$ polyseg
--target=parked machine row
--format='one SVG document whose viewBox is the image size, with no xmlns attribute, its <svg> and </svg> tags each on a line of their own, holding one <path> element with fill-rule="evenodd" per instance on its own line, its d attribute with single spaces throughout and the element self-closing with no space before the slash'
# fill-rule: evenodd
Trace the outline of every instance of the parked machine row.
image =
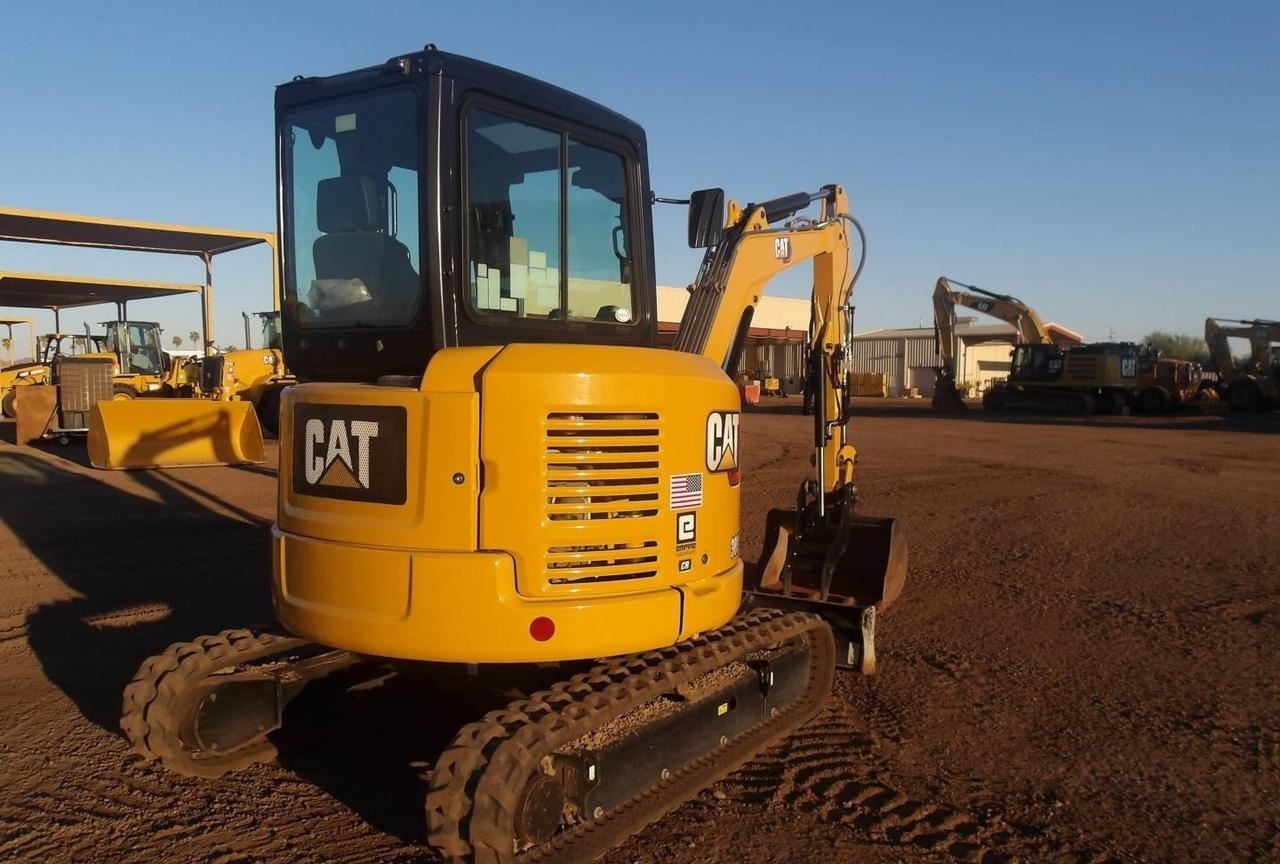
<svg viewBox="0 0 1280 864">
<path fill-rule="evenodd" d="M 279 392 L 292 382 L 278 344 L 221 354 L 212 347 L 213 259 L 227 252 L 262 245 L 272 250 L 271 301 L 277 307 L 279 294 L 274 234 L 162 224 L 0 207 L 0 240 L 197 256 L 205 265 L 204 285 L 131 281 L 79 276 L 0 272 L 0 306 L 46 309 L 53 312 L 55 331 L 42 341 L 41 357 L 8 380 L 0 377 L 0 408 L 18 419 L 19 440 L 88 438 L 91 463 L 104 469 L 263 461 L 260 424 L 274 434 L 278 419 Z M 177 296 L 193 296 L 200 300 L 201 335 L 195 358 L 174 357 L 164 350 L 159 325 L 129 317 L 129 302 Z M 116 318 L 81 336 L 61 333 L 60 314 L 65 309 L 114 304 Z M 258 314 L 273 333 L 277 331 L 273 311 Z"/>
<path fill-rule="evenodd" d="M 1055 411 L 1086 414 L 1131 411 L 1154 414 L 1216 398 L 1216 391 L 1204 378 L 1199 363 L 1161 356 L 1151 345 L 1128 342 L 1102 342 L 1068 346 L 1056 343 L 1050 330 L 1036 310 L 1014 296 L 996 293 L 941 276 L 934 287 L 933 302 L 938 356 L 932 408 L 939 411 L 967 411 L 965 396 L 957 385 L 958 330 L 956 308 L 963 307 L 995 317 L 1015 326 L 1015 339 L 1008 378 L 995 383 L 982 394 L 982 405 L 988 410 L 1014 409 Z"/>
</svg>

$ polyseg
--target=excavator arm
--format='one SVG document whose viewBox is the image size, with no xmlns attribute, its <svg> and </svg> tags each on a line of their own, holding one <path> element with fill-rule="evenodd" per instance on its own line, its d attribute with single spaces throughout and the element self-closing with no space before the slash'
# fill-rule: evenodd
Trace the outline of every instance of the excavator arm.
<svg viewBox="0 0 1280 864">
<path fill-rule="evenodd" d="M 749 575 L 746 604 L 822 610 L 838 634 L 861 631 L 864 637 L 847 643 L 871 646 L 875 608 L 886 609 L 902 590 L 907 566 L 907 547 L 895 520 L 856 515 L 856 450 L 848 439 L 852 318 L 851 293 L 865 261 L 865 234 L 850 213 L 844 189 L 830 184 L 817 193 L 800 193 L 741 208 L 731 201 L 723 233 L 713 231 L 673 348 L 703 355 L 730 373 L 735 368 L 756 307 L 769 281 L 784 270 L 806 261 L 814 261 L 808 341 L 807 403 L 812 406 L 814 475 L 801 482 L 795 509 L 771 509 L 766 522 L 764 548 L 757 574 Z M 690 210 L 691 242 L 695 242 L 696 226 L 708 224 L 707 214 Z M 869 672 L 875 667 L 873 653 L 845 659 Z M 857 231 L 861 244 L 859 263 L 852 262 L 850 231 Z M 814 202 L 821 204 L 817 218 L 791 217 Z"/>
<path fill-rule="evenodd" d="M 1280 322 L 1262 319 L 1244 320 L 1207 318 L 1205 324 L 1205 340 L 1208 346 L 1211 360 L 1222 382 L 1228 385 L 1246 372 L 1267 374 L 1272 346 L 1280 340 Z M 1244 369 L 1238 368 L 1228 343 L 1231 338 L 1247 339 L 1250 344 L 1250 357 Z"/>
<path fill-rule="evenodd" d="M 1018 344 L 1051 344 L 1053 340 L 1047 326 L 1033 308 L 1015 297 L 995 293 L 945 277 L 938 277 L 933 296 L 934 316 L 938 361 L 933 407 L 937 410 L 965 410 L 965 405 L 956 387 L 956 360 L 959 353 L 956 308 L 964 307 L 995 317 L 1015 326 Z M 967 290 L 958 290 L 954 285 Z"/>
<path fill-rule="evenodd" d="M 852 453 L 846 449 L 844 423 L 847 413 L 849 343 L 852 310 L 848 302 L 857 274 L 851 260 L 850 228 L 862 232 L 848 210 L 847 196 L 839 186 L 827 186 L 817 193 L 799 193 L 742 209 L 730 201 L 727 227 L 720 242 L 709 248 L 694 284 L 673 348 L 704 355 L 732 374 L 756 308 L 770 279 L 792 267 L 812 259 L 814 272 L 808 340 L 809 392 L 814 398 L 816 465 L 820 484 L 827 493 L 852 480 Z M 815 201 L 821 203 L 818 219 L 798 218 L 778 228 L 772 226 Z"/>
<path fill-rule="evenodd" d="M 1280 341 L 1280 322 L 1261 319 L 1246 320 L 1207 318 L 1205 325 L 1205 340 L 1208 346 L 1211 361 L 1219 376 L 1219 394 L 1224 395 L 1232 409 L 1237 411 L 1265 410 L 1280 401 L 1280 383 L 1274 345 Z M 1243 365 L 1238 365 L 1232 354 L 1229 340 L 1233 338 L 1248 339 L 1250 346 L 1250 356 Z"/>
</svg>

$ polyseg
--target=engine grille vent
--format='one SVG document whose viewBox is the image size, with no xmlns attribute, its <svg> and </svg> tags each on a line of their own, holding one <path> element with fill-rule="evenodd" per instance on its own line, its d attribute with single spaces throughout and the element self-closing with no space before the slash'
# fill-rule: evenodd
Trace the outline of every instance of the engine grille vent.
<svg viewBox="0 0 1280 864">
<path fill-rule="evenodd" d="M 600 523 L 603 530 L 612 520 L 652 519 L 658 515 L 662 490 L 660 483 L 660 426 L 658 413 L 582 413 L 549 413 L 545 428 L 544 465 L 545 469 L 544 514 L 547 521 L 568 527 L 580 523 Z M 650 539 L 622 543 L 591 530 L 589 537 L 597 542 L 551 546 L 545 556 L 544 576 L 549 584 L 566 586 L 651 578 L 657 574 L 658 542 Z"/>
<path fill-rule="evenodd" d="M 660 495 L 659 474 L 660 454 L 658 413 L 621 414 L 603 413 L 553 413 L 548 415 L 545 433 L 545 515 L 550 522 L 652 517 L 658 514 Z"/>
<path fill-rule="evenodd" d="M 548 582 L 553 585 L 576 585 L 650 578 L 657 574 L 657 541 L 650 540 L 631 544 L 622 543 L 592 546 L 559 546 L 548 548 L 545 573 Z"/>
</svg>

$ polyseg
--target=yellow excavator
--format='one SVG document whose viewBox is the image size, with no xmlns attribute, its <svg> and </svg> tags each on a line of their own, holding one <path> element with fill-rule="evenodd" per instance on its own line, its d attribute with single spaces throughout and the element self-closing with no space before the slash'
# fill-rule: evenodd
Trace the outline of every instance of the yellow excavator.
<svg viewBox="0 0 1280 864">
<path fill-rule="evenodd" d="M 271 757 L 284 706 L 308 681 L 337 669 L 394 668 L 496 681 L 518 698 L 462 727 L 434 764 L 425 800 L 429 842 L 450 862 L 587 861 L 681 803 L 816 713 L 828 698 L 836 666 L 873 671 L 875 616 L 902 591 L 907 555 L 896 521 L 856 515 L 856 450 L 848 438 L 851 290 L 863 263 L 851 260 L 851 233 L 862 234 L 838 185 L 739 207 L 715 189 L 688 198 L 690 245 L 706 250 L 673 349 L 658 348 L 651 209 L 660 200 L 650 191 L 645 133 L 637 124 L 584 98 L 525 76 L 429 47 L 381 65 L 333 77 L 296 79 L 276 89 L 285 358 L 299 380 L 282 397 L 278 519 L 272 530 L 275 605 L 284 633 L 230 630 L 173 646 L 143 663 L 124 694 L 122 725 L 135 751 L 185 775 L 215 776 Z M 739 520 L 743 469 L 739 395 L 731 379 L 754 308 L 772 275 L 811 260 L 814 311 L 809 336 L 813 474 L 799 485 L 796 508 L 768 514 L 764 567 L 745 572 Z"/>
<path fill-rule="evenodd" d="M 933 408 L 939 411 L 968 410 L 956 384 L 959 347 L 955 309 L 961 305 L 1014 324 L 1017 334 L 1008 378 L 993 385 L 983 395 L 983 405 L 986 410 L 1021 409 L 1092 413 L 1120 413 L 1132 404 L 1143 346 L 1126 342 L 1092 343 L 1068 347 L 1054 343 L 1049 328 L 1034 309 L 1015 297 L 995 293 L 941 276 L 935 285 L 933 297 L 938 357 Z"/>
<path fill-rule="evenodd" d="M 1280 404 L 1280 322 L 1263 319 L 1248 320 L 1208 318 L 1205 324 L 1205 340 L 1209 347 L 1211 361 L 1218 374 L 1219 395 L 1225 399 L 1234 412 L 1268 411 Z M 1248 339 L 1250 346 L 1249 358 L 1241 365 L 1237 365 L 1229 344 L 1232 338 Z"/>
<path fill-rule="evenodd" d="M 1015 327 L 1017 345 L 1054 345 L 1049 330 L 1035 310 L 1016 298 L 991 292 L 940 276 L 935 285 L 933 297 L 935 330 L 938 358 L 932 408 L 938 411 L 966 411 L 967 406 L 958 388 L 956 363 L 960 352 L 957 324 L 956 307 L 966 307 L 1002 320 Z"/>
</svg>

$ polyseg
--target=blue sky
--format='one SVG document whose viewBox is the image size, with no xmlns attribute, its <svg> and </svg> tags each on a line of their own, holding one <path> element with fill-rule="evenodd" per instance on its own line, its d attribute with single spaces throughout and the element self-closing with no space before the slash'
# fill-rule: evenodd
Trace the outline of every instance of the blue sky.
<svg viewBox="0 0 1280 864">
<path fill-rule="evenodd" d="M 0 137 L 0 204 L 250 229 L 273 229 L 272 88 L 296 74 L 329 74 L 376 63 L 429 42 L 522 71 L 589 96 L 634 118 L 648 129 L 654 188 L 673 197 L 703 186 L 721 186 L 740 200 L 758 199 L 843 182 L 870 237 L 870 257 L 857 294 L 858 329 L 928 323 L 932 282 L 941 274 L 1019 296 L 1090 338 L 1136 338 L 1156 328 L 1197 334 L 1206 315 L 1280 317 L 1275 277 L 1280 265 L 1280 3 L 644 3 L 357 3 L 108 4 L 0 2 L 0 78 L 4 83 L 4 132 Z M 0 244 L 0 268 L 198 282 L 203 273 L 195 260 Z M 268 261 L 262 251 L 244 251 L 218 264 L 217 334 L 225 342 L 242 342 L 239 312 L 269 306 Z M 699 258 L 683 245 L 683 208 L 661 208 L 655 215 L 660 282 L 687 283 Z M 198 319 L 195 300 L 138 303 L 132 312 L 184 334 Z M 792 280 L 779 293 L 804 291 Z"/>
</svg>

